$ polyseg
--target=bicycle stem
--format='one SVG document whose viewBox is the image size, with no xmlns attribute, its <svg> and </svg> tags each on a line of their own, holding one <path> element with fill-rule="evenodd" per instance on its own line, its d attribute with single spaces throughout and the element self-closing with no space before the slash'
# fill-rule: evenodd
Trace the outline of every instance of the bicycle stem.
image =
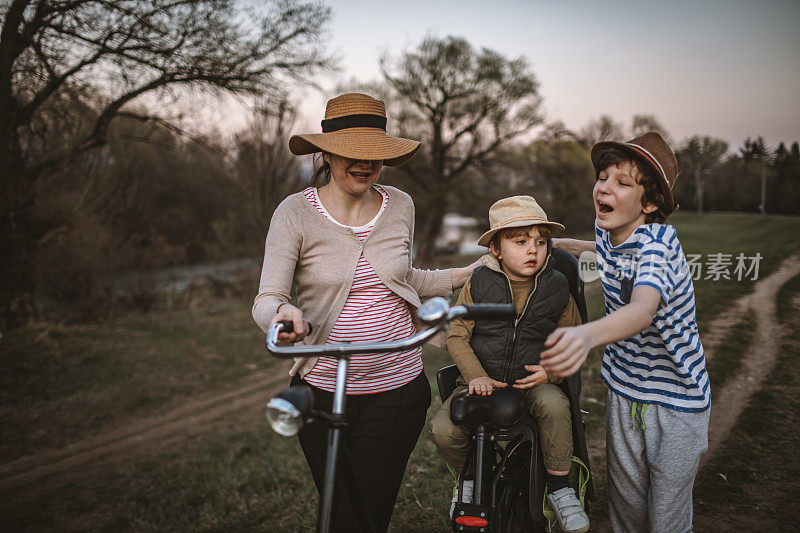
<svg viewBox="0 0 800 533">
<path fill-rule="evenodd" d="M 346 387 L 349 363 L 349 356 L 345 356 L 338 359 L 337 370 L 337 376 L 331 413 L 327 423 L 331 426 L 328 433 L 328 447 L 326 459 L 325 475 L 321 492 L 317 531 L 327 533 L 331 530 L 331 525 L 334 495 L 337 476 L 341 473 L 346 488 L 351 492 L 358 489 L 346 448 L 342 448 L 342 440 L 346 426 L 346 421 L 344 417 L 346 404 Z M 371 533 L 375 531 L 368 510 L 359 498 L 350 502 L 353 506 L 352 510 L 358 522 L 359 530 L 364 533 Z M 347 460 L 341 462 L 337 460 L 340 454 L 345 455 Z M 343 470 L 338 472 L 339 467 Z"/>
<path fill-rule="evenodd" d="M 474 505 L 481 505 L 481 494 L 483 486 L 483 473 L 484 451 L 485 438 L 486 436 L 484 424 L 478 424 L 476 431 L 476 453 L 475 476 L 473 498 Z"/>
<path fill-rule="evenodd" d="M 337 463 L 343 427 L 330 427 L 329 432 L 326 465 L 318 519 L 318 531 L 325 532 L 330 531 L 333 505 L 333 499 L 336 477 Z M 339 421 L 344 417 L 346 398 L 346 388 L 349 360 L 349 356 L 338 359 L 337 370 L 337 375 L 332 408 L 332 419 Z"/>
</svg>

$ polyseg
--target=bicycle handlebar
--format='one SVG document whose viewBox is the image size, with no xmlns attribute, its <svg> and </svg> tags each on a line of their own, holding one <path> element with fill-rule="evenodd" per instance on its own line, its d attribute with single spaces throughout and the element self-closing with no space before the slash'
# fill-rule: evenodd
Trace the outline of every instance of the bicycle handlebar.
<svg viewBox="0 0 800 533">
<path fill-rule="evenodd" d="M 286 358 L 300 356 L 332 356 L 340 358 L 356 354 L 398 352 L 407 350 L 419 346 L 444 329 L 450 321 L 456 318 L 480 319 L 512 319 L 516 317 L 516 310 L 513 304 L 473 304 L 449 307 L 446 313 L 434 320 L 428 319 L 429 326 L 409 338 L 397 341 L 379 342 L 348 342 L 335 344 L 278 346 L 278 337 L 279 333 L 293 327 L 291 321 L 282 321 L 275 324 L 269 329 L 267 336 L 267 351 L 272 355 L 279 358 Z M 312 327 L 309 323 L 309 333 Z"/>
<path fill-rule="evenodd" d="M 294 323 L 290 320 L 284 320 L 278 322 L 282 327 L 281 331 L 290 333 L 294 331 Z M 308 329 L 308 334 L 311 334 L 313 330 L 312 324 L 306 322 Z"/>
<path fill-rule="evenodd" d="M 511 304 L 468 304 L 460 307 L 466 307 L 466 313 L 460 316 L 466 319 L 483 320 L 497 319 L 498 320 L 516 318 L 516 308 Z"/>
</svg>

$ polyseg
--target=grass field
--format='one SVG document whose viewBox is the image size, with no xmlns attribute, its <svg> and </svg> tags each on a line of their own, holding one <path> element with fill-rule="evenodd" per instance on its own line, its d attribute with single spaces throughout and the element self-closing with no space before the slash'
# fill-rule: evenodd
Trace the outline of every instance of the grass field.
<svg viewBox="0 0 800 533">
<path fill-rule="evenodd" d="M 0 401 L 2 405 L 3 440 L 0 444 L 0 461 L 8 461 L 38 449 L 65 445 L 91 431 L 100 431 L 118 426 L 126 418 L 155 412 L 171 401 L 187 396 L 230 386 L 256 371 L 269 369 L 278 363 L 265 356 L 262 337 L 250 318 L 248 302 L 240 301 L 214 301 L 196 310 L 131 315 L 99 324 L 74 326 L 42 325 L 3 333 L 1 362 L 4 370 L 0 375 Z"/>
<path fill-rule="evenodd" d="M 127 315 L 101 324 L 77 326 L 41 325 L 5 333 L 0 340 L 0 414 L 3 425 L 0 461 L 7 462 L 19 457 L 64 446 L 93 434 L 123 427 L 130 419 L 158 413 L 195 395 L 232 388 L 257 372 L 275 376 L 285 372 L 285 363 L 270 360 L 263 351 L 263 336 L 249 318 L 250 301 L 208 300 L 192 310 Z M 47 479 L 18 491 L 0 493 L 0 514 L 7 529 L 54 530 L 112 530 L 293 531 L 314 528 L 316 493 L 296 441 L 279 437 L 265 428 L 260 409 L 219 421 L 210 431 L 171 443 L 158 457 L 133 455 L 125 461 L 87 466 L 83 481 L 65 486 L 50 485 Z M 800 218 L 733 214 L 698 215 L 682 214 L 673 218 L 686 254 L 762 255 L 759 276 L 763 277 L 800 247 Z M 451 478 L 424 431 L 410 462 L 392 522 L 394 531 L 446 531 Z M 695 281 L 701 333 L 715 316 L 737 298 L 751 291 L 753 280 L 699 280 Z M 592 411 L 586 422 L 591 448 L 602 449 L 605 389 L 599 378 L 600 349 L 594 351 L 583 371 L 584 407 Z M 746 315 L 742 320 L 741 335 L 732 339 L 718 361 L 710 365 L 712 388 L 735 370 L 748 339 Z M 733 512 L 727 502 L 714 497 L 718 477 L 705 473 L 699 477 L 700 513 Z M 586 286 L 590 319 L 603 315 L 602 297 L 597 282 Z M 437 369 L 450 361 L 445 351 L 425 349 L 425 369 L 431 379 Z M 605 516 L 604 479 L 600 475 L 595 481 L 599 497 L 590 510 L 595 519 Z M 789 292 L 781 293 L 780 315 L 784 321 L 796 315 Z M 748 463 L 773 468 L 760 447 L 755 447 Z M 746 423 L 742 432 L 748 443 L 752 432 L 764 432 L 757 421 Z M 446 258 L 442 263 L 463 264 L 470 258 Z M 436 396 L 431 410 L 440 404 Z"/>
</svg>

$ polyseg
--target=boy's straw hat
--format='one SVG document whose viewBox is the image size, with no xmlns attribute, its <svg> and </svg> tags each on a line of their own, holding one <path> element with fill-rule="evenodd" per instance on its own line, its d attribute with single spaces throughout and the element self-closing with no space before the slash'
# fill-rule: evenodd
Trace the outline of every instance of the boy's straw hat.
<svg viewBox="0 0 800 533">
<path fill-rule="evenodd" d="M 487 246 L 496 232 L 504 228 L 521 227 L 532 225 L 548 225 L 554 233 L 563 230 L 564 226 L 556 222 L 549 221 L 545 212 L 532 196 L 515 196 L 499 200 L 490 207 L 489 214 L 490 230 L 483 234 L 477 242 L 482 246 Z"/>
<path fill-rule="evenodd" d="M 329 100 L 326 107 L 325 117 L 322 123 L 322 133 L 293 135 L 289 141 L 289 148 L 294 155 L 303 155 L 323 151 L 352 159 L 365 160 L 382 160 L 384 165 L 395 166 L 402 164 L 413 156 L 420 146 L 420 141 L 388 136 L 386 132 L 387 117 L 384 102 L 364 94 L 348 93 Z"/>
<path fill-rule="evenodd" d="M 678 164 L 675 154 L 661 136 L 655 132 L 648 132 L 625 143 L 609 141 L 600 142 L 594 145 L 591 151 L 591 159 L 596 172 L 604 170 L 597 167 L 599 160 L 604 153 L 611 149 L 619 149 L 637 156 L 648 164 L 659 178 L 663 194 L 667 204 L 674 207 L 675 203 L 672 191 L 678 172 Z"/>
</svg>

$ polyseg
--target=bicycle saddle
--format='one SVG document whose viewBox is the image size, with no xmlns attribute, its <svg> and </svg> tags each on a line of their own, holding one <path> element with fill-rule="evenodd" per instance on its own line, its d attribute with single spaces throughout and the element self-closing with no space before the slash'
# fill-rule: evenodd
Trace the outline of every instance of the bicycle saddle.
<svg viewBox="0 0 800 533">
<path fill-rule="evenodd" d="M 511 426 L 527 412 L 524 395 L 520 390 L 509 388 L 495 389 L 491 395 L 487 396 L 469 395 L 467 389 L 454 396 L 451 402 L 450 416 L 453 423 L 460 425 L 470 425 L 485 424 L 505 426 Z"/>
</svg>

